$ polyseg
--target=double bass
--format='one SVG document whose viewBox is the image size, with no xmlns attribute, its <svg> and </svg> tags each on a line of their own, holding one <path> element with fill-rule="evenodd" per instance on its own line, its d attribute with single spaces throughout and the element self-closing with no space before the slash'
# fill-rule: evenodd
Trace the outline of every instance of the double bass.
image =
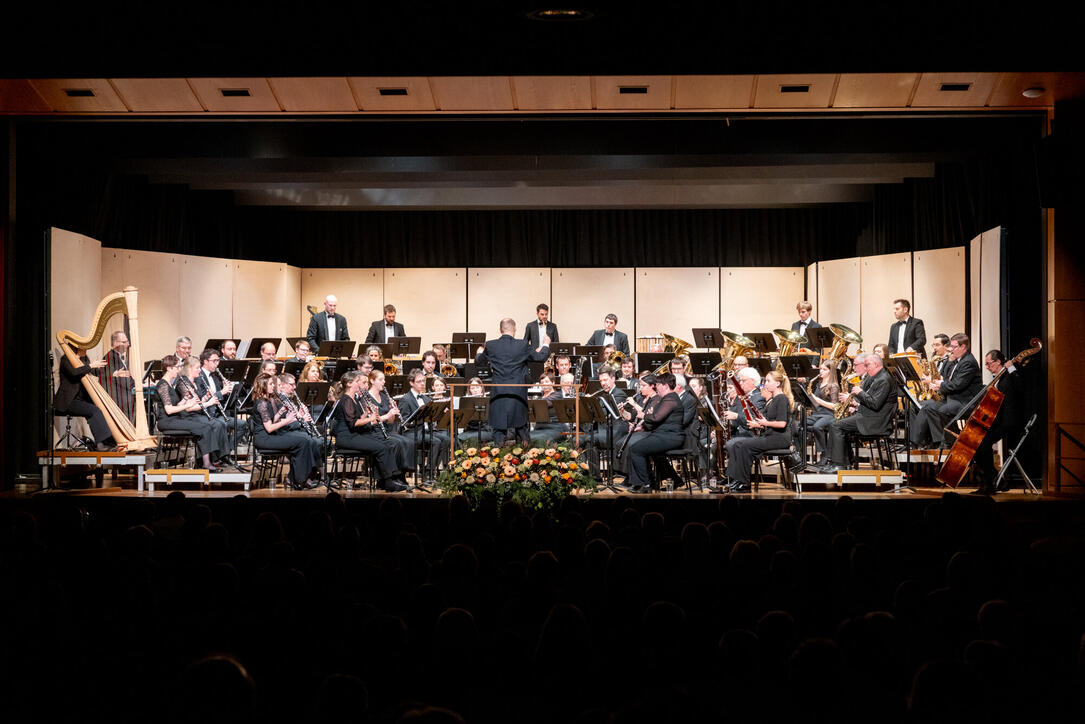
<svg viewBox="0 0 1085 724">
<path fill-rule="evenodd" d="M 997 382 L 1010 366 L 1023 365 L 1031 356 L 1036 354 L 1043 348 L 1039 339 L 1032 338 L 1028 349 L 1024 350 L 1007 363 L 976 397 L 980 399 L 973 410 L 964 428 L 954 442 L 947 455 L 946 460 L 936 477 L 938 481 L 952 488 L 958 487 L 971 464 L 977 450 L 989 431 L 997 415 L 1005 396 L 996 386 Z"/>
</svg>

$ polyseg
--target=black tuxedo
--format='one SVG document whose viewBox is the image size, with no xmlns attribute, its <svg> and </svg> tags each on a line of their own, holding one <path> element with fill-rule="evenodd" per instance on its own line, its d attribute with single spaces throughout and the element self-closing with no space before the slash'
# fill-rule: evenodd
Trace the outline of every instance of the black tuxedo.
<svg viewBox="0 0 1085 724">
<path fill-rule="evenodd" d="M 978 363 L 971 352 L 966 352 L 960 359 L 947 361 L 943 369 L 943 380 L 940 390 L 944 400 L 925 402 L 911 425 L 910 438 L 913 444 L 922 447 L 941 444 L 944 439 L 944 427 L 983 387 L 982 377 Z"/>
<path fill-rule="evenodd" d="M 383 318 L 372 323 L 366 336 L 365 343 L 370 344 L 382 344 L 388 342 L 385 338 L 385 321 Z M 394 332 L 393 336 L 401 337 L 406 336 L 403 325 L 398 322 L 393 322 Z"/>
<path fill-rule="evenodd" d="M 1003 440 L 1003 461 L 1012 446 L 1017 444 L 1025 423 L 1025 392 L 1019 371 L 1011 372 L 1005 371 L 996 384 L 997 389 L 1003 393 L 1004 397 L 998 412 L 987 433 L 977 448 L 974 459 L 977 476 L 982 489 L 992 485 L 997 474 L 993 458 L 993 447 L 999 440 Z M 1005 479 L 1000 483 L 999 490 L 1009 490 L 1009 485 Z"/>
<path fill-rule="evenodd" d="M 437 466 L 447 462 L 450 437 L 447 429 L 434 429 L 428 426 L 426 430 L 427 447 L 429 454 L 427 459 L 426 470 L 430 472 L 436 470 Z M 414 389 L 409 389 L 399 400 L 398 405 L 403 420 L 410 418 L 420 406 L 429 403 L 432 399 L 430 395 L 426 394 L 421 395 L 421 402 L 415 397 Z M 421 441 L 419 437 L 416 437 L 416 448 Z M 419 429 L 416 423 L 414 429 Z"/>
<path fill-rule="evenodd" d="M 888 354 L 903 352 L 909 347 L 925 356 L 926 335 L 923 321 L 914 317 L 910 316 L 905 322 L 896 322 L 891 326 L 888 344 Z M 906 325 L 904 335 L 904 349 L 897 349 L 898 331 L 902 324 Z"/>
<path fill-rule="evenodd" d="M 343 315 L 337 314 L 333 315 L 336 326 L 336 340 L 328 340 L 327 327 L 328 314 L 322 311 L 314 315 L 309 324 L 306 337 L 314 354 L 318 352 L 320 343 L 324 341 L 344 341 L 350 339 L 347 326 L 347 321 Z"/>
<path fill-rule="evenodd" d="M 823 325 L 821 325 L 811 318 L 806 321 L 806 329 L 820 328 Z M 791 325 L 791 331 L 800 332 L 803 322 L 800 319 Z M 803 332 L 804 336 L 805 332 Z"/>
<path fill-rule="evenodd" d="M 698 403 L 697 399 L 690 390 L 686 390 L 679 398 L 683 408 L 682 429 L 686 431 L 698 416 L 697 413 Z"/>
<path fill-rule="evenodd" d="M 492 372 L 491 382 L 495 384 L 523 384 L 528 381 L 529 361 L 542 362 L 548 358 L 548 348 L 536 351 L 523 340 L 517 340 L 507 333 L 498 338 L 487 342 L 475 359 L 476 364 L 489 364 Z M 529 442 L 527 396 L 526 387 L 496 387 L 492 389 L 489 411 L 489 423 L 493 431 L 495 444 L 502 445 L 507 430 L 515 428 L 518 441 Z"/>
<path fill-rule="evenodd" d="M 848 433 L 857 432 L 862 435 L 886 435 L 891 432 L 893 417 L 896 411 L 896 396 L 892 394 L 892 384 L 887 371 L 883 368 L 877 374 L 865 377 L 861 385 L 861 391 L 853 396 L 860 403 L 857 411 L 850 416 L 835 421 L 831 424 L 829 432 L 830 461 L 836 465 L 845 465 L 848 457 L 846 446 Z"/>
<path fill-rule="evenodd" d="M 626 355 L 630 355 L 630 350 L 628 340 L 628 336 L 623 332 L 616 330 L 614 332 L 614 341 L 615 349 Z M 604 339 L 606 333 L 604 329 L 599 329 L 594 331 L 590 338 L 586 343 L 587 346 L 601 346 L 605 344 Z"/>
<path fill-rule="evenodd" d="M 541 339 L 539 336 L 539 327 L 537 319 L 527 325 L 523 339 L 529 342 L 531 348 L 538 348 L 541 344 Z M 556 343 L 559 341 L 557 325 L 552 322 L 546 322 L 546 334 L 550 339 L 551 343 Z"/>
</svg>

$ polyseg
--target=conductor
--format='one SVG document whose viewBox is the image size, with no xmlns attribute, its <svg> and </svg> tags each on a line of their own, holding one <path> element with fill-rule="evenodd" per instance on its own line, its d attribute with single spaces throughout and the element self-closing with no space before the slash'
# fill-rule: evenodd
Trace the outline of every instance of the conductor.
<svg viewBox="0 0 1085 724">
<path fill-rule="evenodd" d="M 491 382 L 497 384 L 523 384 L 528 382 L 529 370 L 528 361 L 542 362 L 548 358 L 549 336 L 544 336 L 539 347 L 533 350 L 526 340 L 516 339 L 516 322 L 509 317 L 500 321 L 501 337 L 486 342 L 485 347 L 480 347 L 475 358 L 476 364 L 489 364 L 492 374 Z M 530 443 L 526 387 L 494 387 L 489 408 L 489 423 L 493 431 L 495 445 L 502 446 L 509 430 L 515 430 L 516 439 L 527 447 Z"/>
</svg>

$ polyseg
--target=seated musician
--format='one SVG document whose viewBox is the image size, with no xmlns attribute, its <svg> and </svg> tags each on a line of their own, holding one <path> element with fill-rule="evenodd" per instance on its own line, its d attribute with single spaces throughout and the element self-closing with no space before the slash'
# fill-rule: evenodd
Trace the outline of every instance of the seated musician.
<svg viewBox="0 0 1085 724">
<path fill-rule="evenodd" d="M 274 344 L 270 342 L 267 342 L 260 346 L 260 358 L 265 361 L 275 361 L 277 353 L 277 349 Z"/>
<path fill-rule="evenodd" d="M 655 392 L 659 399 L 649 410 L 642 410 L 637 415 L 646 434 L 629 445 L 626 465 L 628 474 L 626 483 L 632 493 L 649 493 L 651 488 L 648 466 L 649 458 L 654 459 L 657 470 L 661 478 L 666 477 L 668 469 L 673 477 L 671 465 L 664 453 L 682 447 L 684 436 L 682 429 L 683 406 L 674 390 L 674 378 L 669 372 L 656 377 Z"/>
<path fill-rule="evenodd" d="M 111 348 L 103 358 L 107 365 L 103 368 L 97 368 L 97 376 L 101 384 L 118 407 L 133 424 L 135 423 L 135 389 L 128 361 L 129 341 L 124 331 L 114 331 L 111 336 Z"/>
<path fill-rule="evenodd" d="M 322 362 L 317 360 L 311 360 L 305 364 L 299 375 L 299 382 L 319 382 L 324 381 L 323 377 L 324 373 L 324 366 Z"/>
<path fill-rule="evenodd" d="M 223 359 L 234 360 L 237 358 L 237 345 L 232 339 L 228 339 L 223 342 L 221 350 L 221 355 Z"/>
<path fill-rule="evenodd" d="M 263 359 L 260 364 L 260 374 L 264 374 L 277 375 L 279 369 L 279 366 L 275 360 L 271 359 Z"/>
<path fill-rule="evenodd" d="M 999 441 L 1003 441 L 1002 459 L 1004 464 L 1011 445 L 1016 445 L 1022 434 L 1026 419 L 1025 402 L 1025 392 L 1020 373 L 1013 365 L 1006 366 L 1006 358 L 1000 350 L 994 349 L 985 354 L 985 367 L 993 375 L 998 375 L 1005 367 L 1005 371 L 995 384 L 1004 397 L 998 411 L 987 432 L 977 447 L 974 457 L 974 465 L 979 485 L 976 494 L 987 495 L 1010 490 L 1009 478 L 1004 475 L 996 491 L 994 484 L 997 473 L 994 463 L 993 448 Z"/>
<path fill-rule="evenodd" d="M 766 404 L 762 414 L 746 422 L 749 430 L 758 430 L 761 434 L 735 437 L 726 442 L 728 483 L 722 488 L 727 492 L 749 492 L 752 468 L 756 455 L 767 450 L 786 449 L 791 445 L 791 436 L 788 426 L 794 405 L 788 377 L 775 369 L 766 374 L 762 391 Z M 751 375 L 744 375 L 739 379 L 744 393 L 751 394 L 755 384 Z"/>
<path fill-rule="evenodd" d="M 389 441 L 394 444 L 397 451 L 397 460 L 402 471 L 415 470 L 415 445 L 412 437 L 407 437 L 400 432 L 402 415 L 397 405 L 385 388 L 385 375 L 383 371 L 375 370 L 369 375 L 369 387 L 366 402 L 375 406 L 381 416 L 384 427 L 384 432 L 388 437 Z"/>
<path fill-rule="evenodd" d="M 290 485 L 298 490 L 312 489 L 318 485 L 323 465 L 323 438 L 310 436 L 302 430 L 296 414 L 287 408 L 281 398 L 278 379 L 273 375 L 260 373 L 254 382 L 253 435 L 253 442 L 257 449 L 288 452 L 290 456 Z"/>
<path fill-rule="evenodd" d="M 627 356 L 622 359 L 620 370 L 620 379 L 626 381 L 627 385 L 627 389 L 631 389 L 636 392 L 638 386 L 636 382 L 637 378 L 635 361 L 631 356 Z"/>
<path fill-rule="evenodd" d="M 174 354 L 178 360 L 184 360 L 191 356 L 192 344 L 191 339 L 186 336 L 179 336 L 175 342 L 175 350 Z"/>
<path fill-rule="evenodd" d="M 536 422 L 535 426 L 531 433 L 531 438 L 534 444 L 541 446 L 548 446 L 554 444 L 567 429 L 565 425 L 559 422 L 552 405 L 548 405 L 549 417 L 547 421 L 541 422 Z M 540 398 L 549 401 L 562 398 L 561 388 L 555 388 L 551 374 L 544 373 L 539 379 L 539 383 L 541 390 Z"/>
<path fill-rule="evenodd" d="M 761 378 L 760 373 L 754 368 L 749 367 L 744 356 L 735 357 L 732 370 L 739 382 L 746 389 L 743 379 L 753 382 L 748 395 L 750 401 L 761 415 L 764 415 L 765 405 L 766 403 L 759 389 Z M 752 436 L 736 390 L 728 388 L 728 408 L 724 413 L 723 417 L 730 421 L 730 438 Z"/>
<path fill-rule="evenodd" d="M 295 347 L 295 355 L 286 361 L 297 362 L 307 363 L 311 361 L 314 356 L 311 350 L 309 342 L 304 339 L 298 341 Z"/>
<path fill-rule="evenodd" d="M 296 380 L 292 374 L 286 373 L 278 376 L 278 382 L 279 390 L 284 402 L 296 416 L 304 431 L 311 436 L 319 435 L 311 408 L 302 404 L 296 393 Z"/>
<path fill-rule="evenodd" d="M 609 361 L 615 352 L 615 348 L 613 344 L 607 344 L 596 358 L 589 361 L 591 371 L 588 379 L 598 379 L 599 371 L 604 367 L 609 366 Z"/>
<path fill-rule="evenodd" d="M 422 441 L 421 432 L 424 428 L 426 441 L 424 449 L 429 453 L 426 468 L 428 470 L 433 471 L 447 463 L 450 439 L 448 429 L 436 429 L 430 422 L 418 423 L 414 426 L 418 433 L 411 432 L 417 447 Z M 415 368 L 407 376 L 410 389 L 400 398 L 399 405 L 403 419 L 407 420 L 421 407 L 429 403 L 431 399 L 426 392 L 426 375 L 423 369 Z"/>
<path fill-rule="evenodd" d="M 692 447 L 698 449 L 698 462 L 699 470 L 707 474 L 709 467 L 709 448 L 711 444 L 711 431 L 708 425 L 703 424 L 698 413 L 687 431 L 687 447 Z M 688 392 L 693 398 L 696 403 L 695 410 L 701 407 L 707 407 L 711 405 L 711 400 L 702 378 L 698 377 L 691 377 L 688 382 Z"/>
<path fill-rule="evenodd" d="M 623 418 L 610 424 L 602 423 L 591 434 L 591 443 L 593 447 L 605 450 L 617 447 L 628 431 L 628 424 Z M 604 394 L 610 397 L 614 410 L 621 411 L 626 401 L 626 392 L 616 385 L 615 371 L 610 367 L 605 366 L 599 369 L 598 376 L 601 391 L 600 395 Z M 594 455 L 591 461 L 593 475 L 599 475 L 598 459 Z"/>
<path fill-rule="evenodd" d="M 874 345 L 872 349 L 871 353 L 880 356 L 883 360 L 883 361 L 889 358 L 888 347 L 885 343 L 879 343 Z"/>
<path fill-rule="evenodd" d="M 399 466 L 395 447 L 383 440 L 378 428 L 379 413 L 373 406 L 365 407 L 360 402 L 368 379 L 359 372 L 352 370 L 345 372 L 341 379 L 342 394 L 337 403 L 332 420 L 332 431 L 335 437 L 337 448 L 362 452 L 372 456 L 380 488 L 388 492 L 399 492 L 407 489 L 404 472 Z"/>
<path fill-rule="evenodd" d="M 564 375 L 572 373 L 572 365 L 570 356 L 566 354 L 560 354 L 555 357 L 555 367 L 553 371 L 554 379 L 560 382 L 561 379 Z"/>
<path fill-rule="evenodd" d="M 432 350 L 428 350 L 422 354 L 422 365 L 421 370 L 423 373 L 423 380 L 427 377 L 442 377 L 439 361 L 436 354 Z"/>
<path fill-rule="evenodd" d="M 207 348 L 199 356 L 200 368 L 194 380 L 198 396 L 202 399 L 212 399 L 216 403 L 205 406 L 212 418 L 221 419 L 229 430 L 236 429 L 237 423 L 236 418 L 226 410 L 225 401 L 234 387 L 234 383 L 226 382 L 218 370 L 221 355 L 217 349 Z"/>
<path fill-rule="evenodd" d="M 836 369 L 827 359 L 819 367 L 819 374 L 817 382 L 813 385 L 810 397 L 816 406 L 807 419 L 807 427 L 813 436 L 818 456 L 816 466 L 823 466 L 828 462 L 829 456 L 828 440 L 829 428 L 834 420 L 834 411 L 839 398 L 840 387 Z"/>
<path fill-rule="evenodd" d="M 950 338 L 948 362 L 944 365 L 941 379 L 929 382 L 930 388 L 942 394 L 943 400 L 931 400 L 923 403 L 920 410 L 911 423 L 910 432 L 912 446 L 922 449 L 942 446 L 944 442 L 944 428 L 983 387 L 982 375 L 977 361 L 970 351 L 970 341 L 968 335 L 959 332 Z"/>
<path fill-rule="evenodd" d="M 862 435 L 888 435 L 892 429 L 893 417 L 896 411 L 895 399 L 891 393 L 892 383 L 880 357 L 876 355 L 863 353 L 856 356 L 853 369 L 860 375 L 865 375 L 860 385 L 854 385 L 848 393 L 842 390 L 839 394 L 839 401 L 853 400 L 855 412 L 844 418 L 835 420 L 830 426 L 829 438 L 830 458 L 826 465 L 817 469 L 821 472 L 835 472 L 848 466 L 848 454 L 847 435 L 856 432 Z"/>
<path fill-rule="evenodd" d="M 460 447 L 480 444 L 494 439 L 486 421 L 473 418 L 457 435 L 457 441 Z M 469 398 L 488 397 L 480 377 L 472 377 L 468 382 L 467 394 L 461 397 L 454 398 L 456 409 L 462 409 L 466 399 L 469 405 Z"/>
<path fill-rule="evenodd" d="M 568 399 L 576 398 L 578 391 L 575 382 L 575 376 L 571 373 L 565 373 L 560 376 L 561 393 L 561 397 Z"/>
<path fill-rule="evenodd" d="M 654 374 L 646 372 L 638 378 L 639 391 L 631 398 L 627 396 L 627 408 L 631 407 L 632 411 L 627 410 L 622 415 L 631 423 L 626 437 L 620 445 L 619 450 L 619 456 L 616 462 L 616 471 L 627 472 L 628 452 L 632 445 L 645 437 L 649 433 L 639 425 L 638 418 L 650 412 L 659 399 L 655 389 L 656 378 Z"/>
<path fill-rule="evenodd" d="M 383 351 L 381 347 L 377 345 L 371 345 L 365 349 L 368 357 L 372 362 L 375 369 L 379 368 L 383 369 Z"/>
<path fill-rule="evenodd" d="M 198 358 L 191 357 L 183 362 L 173 355 L 168 355 L 162 360 L 163 376 L 155 385 L 155 405 L 158 430 L 168 432 L 175 431 L 197 435 L 197 452 L 202 457 L 203 467 L 212 471 L 219 470 L 213 463 L 228 452 L 227 429 L 221 420 L 210 420 L 193 381 L 199 369 Z"/>
<path fill-rule="evenodd" d="M 445 401 L 449 399 L 449 393 L 448 388 L 442 377 L 435 377 L 431 382 L 431 390 L 430 395 L 432 400 L 437 401 Z"/>
<path fill-rule="evenodd" d="M 66 354 L 60 355 L 59 385 L 54 397 L 54 414 L 64 416 L 85 417 L 96 445 L 96 450 L 101 452 L 115 450 L 116 444 L 104 415 L 92 402 L 81 381 L 82 377 L 105 368 L 108 363 L 104 360 L 89 362 L 84 349 L 77 349 L 76 353 L 83 364 L 77 368 L 70 362 Z"/>
<path fill-rule="evenodd" d="M 371 358 L 367 355 L 359 355 L 356 359 L 356 369 L 367 378 L 374 368 L 374 364 Z"/>
</svg>

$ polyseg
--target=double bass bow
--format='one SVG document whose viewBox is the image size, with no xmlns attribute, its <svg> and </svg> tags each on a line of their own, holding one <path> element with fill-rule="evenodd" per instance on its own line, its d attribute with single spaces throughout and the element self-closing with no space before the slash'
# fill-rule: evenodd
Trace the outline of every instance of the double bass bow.
<svg viewBox="0 0 1085 724">
<path fill-rule="evenodd" d="M 1030 340 L 1030 347 L 1021 352 L 1006 364 L 1003 368 L 964 409 L 976 404 L 964 428 L 957 437 L 949 451 L 945 461 L 936 478 L 940 482 L 952 488 L 958 487 L 968 470 L 979 446 L 986 436 L 998 413 L 1005 395 L 996 386 L 998 381 L 1007 371 L 1007 367 L 1025 364 L 1029 357 L 1038 353 L 1042 348 L 1041 340 L 1034 338 Z"/>
</svg>

